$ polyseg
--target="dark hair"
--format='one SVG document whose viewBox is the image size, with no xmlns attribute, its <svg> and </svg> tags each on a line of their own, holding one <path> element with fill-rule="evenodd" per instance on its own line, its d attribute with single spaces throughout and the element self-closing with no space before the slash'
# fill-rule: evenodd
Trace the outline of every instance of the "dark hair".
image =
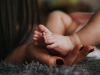
<svg viewBox="0 0 100 75">
<path fill-rule="evenodd" d="M 33 25 L 37 25 L 39 22 L 38 15 L 37 4 L 37 0 L 0 0 L 0 58 L 4 59 L 13 49 L 17 47 L 24 42 L 21 42 L 24 36 L 24 38 L 28 38 L 26 37 L 28 36 L 31 31 L 32 33 L 33 27 Z"/>
</svg>

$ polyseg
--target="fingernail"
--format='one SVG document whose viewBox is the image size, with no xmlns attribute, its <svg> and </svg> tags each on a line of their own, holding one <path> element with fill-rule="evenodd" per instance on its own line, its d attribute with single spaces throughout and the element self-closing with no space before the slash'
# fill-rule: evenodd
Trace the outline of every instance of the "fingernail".
<svg viewBox="0 0 100 75">
<path fill-rule="evenodd" d="M 56 62 L 57 65 L 64 65 L 64 61 L 61 59 L 57 59 Z"/>
<path fill-rule="evenodd" d="M 89 53 L 93 52 L 94 50 L 94 48 L 90 50 Z"/>
<path fill-rule="evenodd" d="M 84 48 L 84 44 L 80 49 L 79 51 L 80 51 Z"/>
</svg>

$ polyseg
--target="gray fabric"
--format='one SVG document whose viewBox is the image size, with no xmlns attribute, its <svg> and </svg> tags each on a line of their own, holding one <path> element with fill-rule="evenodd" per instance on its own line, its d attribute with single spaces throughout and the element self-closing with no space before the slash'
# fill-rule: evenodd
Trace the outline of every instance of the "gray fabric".
<svg viewBox="0 0 100 75">
<path fill-rule="evenodd" d="M 38 63 L 35 63 L 33 62 L 29 64 L 25 63 L 27 64 L 24 64 L 20 62 L 17 64 L 16 65 L 8 63 L 2 62 L 0 64 L 0 75 L 100 75 L 100 59 L 90 58 L 87 57 L 85 58 L 80 62 L 77 64 L 72 66 L 62 67 L 58 68 L 60 67 L 49 67 L 45 65 L 44 66 Z"/>
</svg>

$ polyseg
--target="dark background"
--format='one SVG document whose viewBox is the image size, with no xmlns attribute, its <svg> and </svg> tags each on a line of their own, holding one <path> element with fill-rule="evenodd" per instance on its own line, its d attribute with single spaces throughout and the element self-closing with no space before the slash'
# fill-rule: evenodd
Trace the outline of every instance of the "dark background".
<svg viewBox="0 0 100 75">
<path fill-rule="evenodd" d="M 100 8 L 100 0 L 38 0 L 39 8 L 40 19 L 43 25 L 44 23 L 45 25 L 45 22 L 49 13 L 55 10 L 59 10 L 63 11 L 68 14 L 72 12 L 94 12 L 98 9 Z"/>
</svg>

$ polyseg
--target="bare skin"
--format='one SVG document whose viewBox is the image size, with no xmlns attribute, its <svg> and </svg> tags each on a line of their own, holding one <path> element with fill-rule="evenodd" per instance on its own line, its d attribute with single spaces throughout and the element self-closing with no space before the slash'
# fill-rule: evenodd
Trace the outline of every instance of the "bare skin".
<svg viewBox="0 0 100 75">
<path fill-rule="evenodd" d="M 58 52 L 63 56 L 66 56 L 70 50 L 71 51 L 75 46 L 75 45 L 80 44 L 80 41 L 78 40 L 79 39 L 74 36 L 74 37 L 72 40 L 72 35 L 70 34 L 74 33 L 76 29 L 81 25 L 79 24 L 85 25 L 91 17 L 93 14 L 94 13 L 88 13 L 90 14 L 86 13 L 78 13 L 70 14 L 72 17 L 72 18 L 69 16 L 64 13 L 60 12 L 58 13 L 62 15 L 61 18 L 62 20 L 63 18 L 63 21 L 59 19 L 59 15 L 58 17 L 57 15 L 58 18 L 56 19 L 55 19 L 55 15 L 53 19 L 52 15 L 55 14 L 56 14 L 59 12 L 54 12 L 54 13 L 50 15 L 49 19 L 48 20 L 50 21 L 47 21 L 47 25 L 48 29 L 44 26 L 43 25 L 39 25 L 38 29 L 42 32 L 35 31 L 33 36 L 33 40 L 38 42 L 35 43 L 35 45 L 39 45 L 43 47 L 48 47 L 46 48 L 54 50 Z M 75 38 L 76 38 L 77 41 L 74 42 L 79 42 L 74 44 L 73 43 L 73 42 Z M 57 20 L 58 21 L 53 22 L 51 22 L 55 20 Z M 67 36 L 62 36 L 62 35 L 66 34 Z M 51 23 L 54 23 L 52 24 L 51 25 L 50 27 L 50 22 Z M 73 17 L 74 19 L 76 20 L 72 20 Z M 58 26 L 56 26 L 57 24 L 58 22 Z M 69 20 L 68 21 L 68 22 L 65 21 Z M 57 34 L 54 34 L 55 32 Z M 53 31 L 54 33 L 52 33 Z M 80 16 L 82 17 L 79 17 Z M 87 17 L 84 17 L 85 16 Z M 64 28 L 65 27 L 67 28 Z M 51 30 L 48 30 L 49 29 Z M 67 35 L 70 35 L 70 36 Z"/>
<path fill-rule="evenodd" d="M 62 36 L 62 35 L 54 34 L 50 32 L 45 26 L 42 25 L 39 25 L 39 29 L 41 32 L 36 31 L 34 32 L 35 34 L 33 35 L 34 38 L 33 39 L 34 39 L 34 41 L 39 41 L 35 43 L 35 45 L 40 45 L 40 46 L 47 47 L 48 49 L 52 49 L 58 52 L 63 56 L 65 56 L 66 54 L 68 54 L 69 51 L 71 51 L 74 47 L 71 41 L 70 41 L 70 38 L 68 36 Z M 43 32 L 43 37 L 41 32 Z M 59 41 L 60 39 L 61 41 Z M 36 32 L 37 32 L 37 33 Z M 37 34 L 38 33 L 38 34 Z M 43 46 L 44 45 L 44 46 Z"/>
<path fill-rule="evenodd" d="M 24 62 L 25 61 L 31 61 L 33 60 L 38 61 L 43 64 L 47 64 L 49 66 L 60 66 L 64 65 L 69 66 L 67 65 L 72 65 L 79 62 L 80 61 L 86 56 L 90 53 L 88 52 L 91 52 L 91 49 L 93 52 L 92 48 L 93 50 L 93 47 L 88 45 L 89 46 L 85 46 L 81 51 L 79 51 L 83 45 L 81 44 L 77 45 L 69 52 L 67 56 L 63 57 L 56 56 L 52 56 L 51 52 L 50 54 L 47 48 L 40 47 L 35 45 L 34 42 L 29 42 L 31 43 L 27 43 L 19 47 L 18 47 L 14 50 L 13 51 L 13 52 L 9 54 L 5 60 L 5 61 L 13 63 L 16 63 L 21 60 Z M 64 62 L 64 64 L 58 65 L 57 64 L 56 60 L 58 59 L 62 59 Z M 51 21 L 47 22 L 47 26 L 48 28 L 50 24 L 52 25 L 56 25 L 55 22 L 49 22 Z M 61 35 L 65 33 L 59 32 L 59 29 L 58 32 L 55 32 L 56 35 L 57 33 Z M 56 14 L 49 14 L 51 15 L 48 19 Z M 52 31 L 53 34 L 53 30 L 48 29 L 51 31 Z M 63 27 L 61 24 L 62 28 L 63 28 Z M 77 27 L 76 25 L 75 27 Z"/>
<path fill-rule="evenodd" d="M 20 60 L 24 62 L 26 61 L 30 61 L 35 60 L 33 61 L 38 61 L 43 64 L 47 64 L 49 66 L 60 66 L 65 65 L 66 66 L 75 64 L 82 60 L 83 58 L 89 54 L 89 51 L 92 51 L 90 50 L 94 48 L 91 46 L 87 46 L 85 47 L 80 51 L 79 52 L 80 48 L 84 45 L 80 44 L 78 45 L 74 47 L 74 48 L 66 57 L 52 56 L 53 55 L 49 53 L 47 49 L 37 46 L 34 45 L 34 42 L 30 42 L 30 43 L 25 44 L 17 48 L 11 53 L 9 54 L 5 60 L 7 62 L 14 63 L 18 63 Z M 59 59 L 62 59 L 64 63 L 64 64 L 57 65 L 57 62 L 55 62 Z"/>
<path fill-rule="evenodd" d="M 57 34 L 63 35 L 67 36 L 73 34 L 77 28 L 78 29 L 81 25 L 82 26 L 86 25 L 89 20 L 94 13 L 88 13 L 80 12 L 76 12 L 69 14 L 69 15 L 63 12 L 59 11 L 55 11 L 51 13 L 48 17 L 46 24 L 46 26 L 52 33 Z"/>
</svg>

